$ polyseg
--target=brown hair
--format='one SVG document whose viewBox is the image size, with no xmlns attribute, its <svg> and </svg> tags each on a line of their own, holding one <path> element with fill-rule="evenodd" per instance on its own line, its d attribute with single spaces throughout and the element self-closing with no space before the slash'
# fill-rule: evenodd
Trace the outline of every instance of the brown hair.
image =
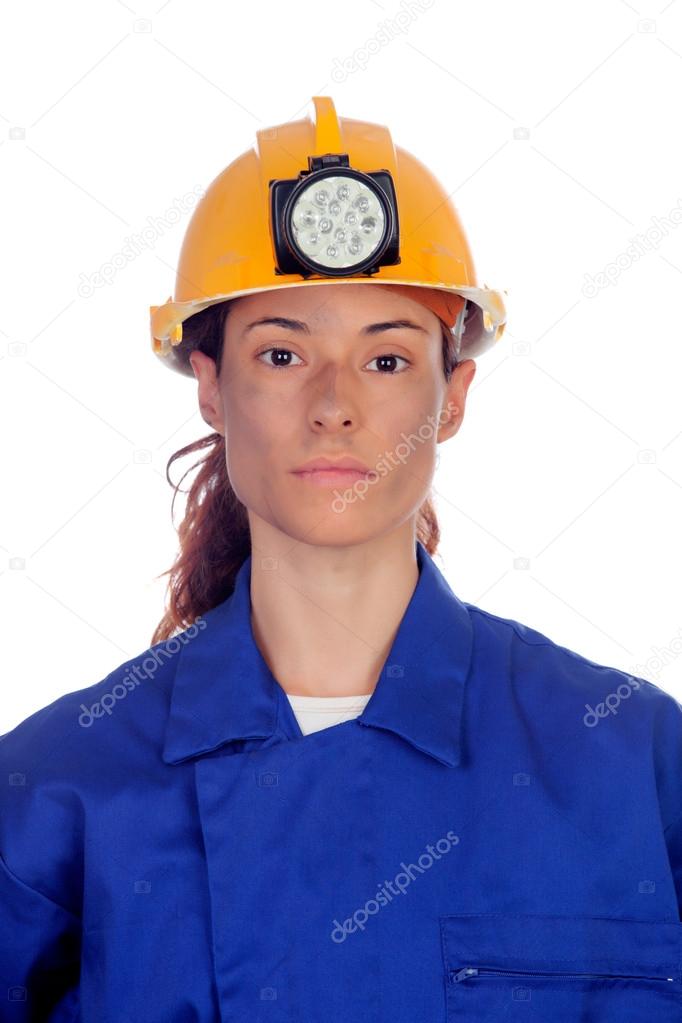
<svg viewBox="0 0 682 1023">
<path fill-rule="evenodd" d="M 178 528 L 179 552 L 171 568 L 160 575 L 168 575 L 166 610 L 152 637 L 152 645 L 188 628 L 198 617 L 224 600 L 233 592 L 236 574 L 251 552 L 250 534 L 247 512 L 233 490 L 227 472 L 224 436 L 217 432 L 213 432 L 177 450 L 169 459 L 166 468 L 166 477 L 174 492 L 171 507 L 171 517 L 181 484 L 188 473 L 198 467 L 198 472 L 189 489 L 184 516 Z M 215 304 L 192 316 L 183 323 L 183 346 L 187 353 L 197 349 L 214 359 L 219 375 L 223 350 L 224 328 L 230 300 Z M 426 498 L 419 510 L 416 526 L 417 537 L 431 555 L 435 553 L 440 539 L 440 529 L 431 498 Z M 448 382 L 457 363 L 453 335 L 443 323 L 443 365 L 445 378 Z M 188 468 L 175 485 L 168 472 L 175 460 L 200 451 L 205 453 Z"/>
</svg>

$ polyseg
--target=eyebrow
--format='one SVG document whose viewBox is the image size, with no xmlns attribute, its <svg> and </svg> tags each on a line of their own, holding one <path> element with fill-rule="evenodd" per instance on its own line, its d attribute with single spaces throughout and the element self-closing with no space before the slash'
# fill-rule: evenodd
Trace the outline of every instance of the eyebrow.
<svg viewBox="0 0 682 1023">
<path fill-rule="evenodd" d="M 264 317 L 249 324 L 244 331 L 244 336 L 253 328 L 262 325 L 269 325 L 278 326 L 302 333 L 310 334 L 310 330 L 305 322 L 298 320 L 278 316 L 276 317 Z M 403 328 L 413 329 L 424 333 L 428 333 L 424 327 L 408 319 L 399 319 L 370 324 L 362 328 L 360 333 L 364 335 L 374 335 L 387 330 Z"/>
</svg>

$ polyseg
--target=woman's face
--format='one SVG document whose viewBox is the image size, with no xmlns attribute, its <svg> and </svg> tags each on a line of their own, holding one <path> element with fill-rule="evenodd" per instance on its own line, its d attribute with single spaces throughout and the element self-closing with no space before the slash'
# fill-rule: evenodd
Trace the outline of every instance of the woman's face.
<svg viewBox="0 0 682 1023">
<path fill-rule="evenodd" d="M 285 288 L 232 300 L 227 316 L 220 376 L 216 376 L 214 360 L 197 350 L 189 357 L 199 385 L 199 406 L 205 422 L 225 436 L 228 475 L 236 495 L 247 508 L 253 537 L 261 520 L 296 541 L 325 546 L 342 546 L 367 542 L 415 518 L 429 491 L 435 467 L 437 444 L 456 432 L 463 417 L 466 394 L 476 369 L 473 359 L 463 360 L 447 383 L 443 371 L 441 322 L 429 309 L 386 286 L 359 284 L 326 284 L 322 286 Z M 326 457 L 332 461 L 349 455 L 370 470 L 370 475 L 328 482 L 296 471 L 309 461 Z"/>
</svg>

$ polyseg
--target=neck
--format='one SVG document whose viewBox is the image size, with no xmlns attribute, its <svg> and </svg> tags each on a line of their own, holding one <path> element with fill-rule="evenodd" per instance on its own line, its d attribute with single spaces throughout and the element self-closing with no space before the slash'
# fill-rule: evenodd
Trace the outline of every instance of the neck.
<svg viewBox="0 0 682 1023">
<path fill-rule="evenodd" d="M 251 623 L 255 640 L 270 670 L 287 694 L 307 696 L 343 696 L 372 694 L 418 580 L 413 522 L 408 521 L 405 527 L 364 544 L 335 547 L 317 547 L 303 543 L 292 544 L 291 537 L 267 535 L 252 522 Z"/>
</svg>

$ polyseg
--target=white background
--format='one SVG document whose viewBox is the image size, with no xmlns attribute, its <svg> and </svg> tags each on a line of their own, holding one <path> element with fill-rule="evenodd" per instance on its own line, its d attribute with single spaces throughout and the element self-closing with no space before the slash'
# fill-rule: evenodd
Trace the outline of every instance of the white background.
<svg viewBox="0 0 682 1023">
<path fill-rule="evenodd" d="M 150 351 L 148 308 L 169 298 L 188 213 L 177 216 L 182 197 L 204 187 L 255 140 L 255 130 L 312 113 L 312 95 L 332 95 L 339 115 L 387 124 L 396 143 L 420 156 L 451 192 L 468 233 L 481 283 L 507 290 L 508 327 L 496 350 L 481 356 L 460 434 L 441 448 L 434 490 L 444 538 L 436 561 L 460 598 L 533 627 L 589 658 L 645 677 L 682 700 L 682 472 L 681 353 L 682 190 L 679 98 L 682 92 L 682 0 L 574 2 L 321 2 L 223 4 L 183 0 L 82 2 L 12 4 L 4 9 L 0 69 L 1 258 L 0 361 L 3 496 L 0 529 L 0 595 L 3 630 L 0 734 L 63 693 L 89 686 L 147 647 L 163 609 L 165 576 L 177 549 L 164 466 L 172 452 L 208 431 L 196 406 L 196 384 L 165 369 Z M 85 298 L 83 285 L 146 229 L 150 246 Z M 585 287 L 610 267 L 611 283 Z"/>
</svg>

